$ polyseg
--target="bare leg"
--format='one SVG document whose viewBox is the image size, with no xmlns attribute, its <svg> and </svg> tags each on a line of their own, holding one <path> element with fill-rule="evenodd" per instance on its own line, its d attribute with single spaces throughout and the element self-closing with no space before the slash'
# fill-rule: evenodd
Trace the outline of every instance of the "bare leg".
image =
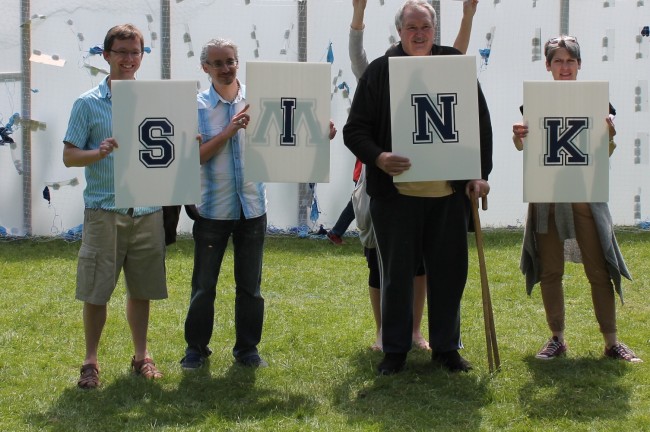
<svg viewBox="0 0 650 432">
<path fill-rule="evenodd" d="M 128 299 L 127 302 L 126 312 L 127 318 L 131 331 L 135 352 L 135 360 L 138 361 L 143 360 L 147 355 L 147 335 L 150 306 L 150 300 Z"/>
<path fill-rule="evenodd" d="M 422 334 L 420 329 L 424 310 L 424 307 L 426 299 L 427 285 L 426 275 L 422 275 L 414 277 L 414 293 L 413 316 L 413 330 L 412 337 L 414 345 L 419 349 L 430 350 L 429 344 Z"/>
<path fill-rule="evenodd" d="M 101 336 L 107 317 L 107 305 L 96 305 L 84 302 L 83 311 L 83 319 L 85 339 L 86 351 L 85 358 L 83 364 L 98 364 L 98 347 Z"/>
<path fill-rule="evenodd" d="M 562 343 L 564 343 L 564 332 L 562 331 L 552 331 L 552 336 L 557 337 L 558 341 Z"/>
<path fill-rule="evenodd" d="M 610 348 L 618 343 L 617 336 L 617 332 L 612 332 L 614 333 L 603 333 L 603 337 L 605 342 L 606 348 Z"/>
<path fill-rule="evenodd" d="M 370 348 L 374 351 L 382 351 L 381 322 L 381 300 L 380 289 L 372 287 L 369 287 L 369 295 L 375 321 L 376 325 L 376 341 Z"/>
</svg>

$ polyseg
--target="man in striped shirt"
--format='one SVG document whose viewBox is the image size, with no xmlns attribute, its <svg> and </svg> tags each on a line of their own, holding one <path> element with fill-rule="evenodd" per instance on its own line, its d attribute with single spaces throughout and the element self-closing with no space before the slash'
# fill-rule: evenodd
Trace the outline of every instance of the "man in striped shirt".
<svg viewBox="0 0 650 432">
<path fill-rule="evenodd" d="M 268 365 L 259 355 L 257 346 L 261 339 L 264 310 L 264 300 L 261 295 L 261 282 L 263 251 L 267 222 L 267 205 L 265 184 L 244 181 L 244 150 L 245 130 L 250 120 L 244 87 L 237 78 L 239 61 L 237 47 L 232 41 L 217 39 L 208 42 L 202 49 L 200 60 L 203 70 L 209 75 L 211 87 L 197 95 L 199 116 L 201 179 L 201 202 L 198 208 L 199 216 L 193 226 L 195 249 L 191 297 L 185 324 L 185 338 L 187 345 L 181 365 L 186 371 L 200 368 L 212 352 L 208 346 L 213 332 L 216 288 L 222 262 L 230 237 L 232 237 L 234 253 L 235 301 L 235 324 L 236 338 L 233 353 L 236 362 L 244 366 L 263 367 Z"/>
<path fill-rule="evenodd" d="M 149 379 L 162 378 L 147 350 L 147 335 L 150 306 L 150 300 L 167 298 L 165 271 L 165 246 L 161 207 L 115 208 L 113 150 L 119 146 L 112 134 L 111 81 L 133 79 L 142 61 L 144 42 L 141 32 L 129 23 L 111 28 L 105 37 L 103 55 L 110 67 L 110 74 L 96 87 L 81 95 L 74 103 L 64 141 L 63 161 L 66 166 L 85 167 L 84 216 L 82 244 L 79 253 L 76 298 L 84 302 L 83 317 L 86 351 L 78 386 L 82 388 L 96 388 L 99 384 L 98 346 L 107 317 L 107 304 L 114 290 L 122 267 L 124 271 L 127 293 L 126 313 L 135 350 L 131 365 L 133 372 Z"/>
</svg>

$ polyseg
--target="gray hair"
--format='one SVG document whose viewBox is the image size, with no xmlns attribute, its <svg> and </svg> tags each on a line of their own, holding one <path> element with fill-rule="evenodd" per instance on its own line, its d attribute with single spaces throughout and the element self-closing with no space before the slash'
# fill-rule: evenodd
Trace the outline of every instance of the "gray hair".
<svg viewBox="0 0 650 432">
<path fill-rule="evenodd" d="M 202 48 L 200 56 L 200 60 L 201 64 L 208 64 L 208 52 L 209 48 L 229 48 L 233 49 L 235 56 L 235 60 L 238 60 L 238 49 L 236 44 L 230 40 L 220 38 L 216 39 L 213 39 L 207 42 Z"/>
<path fill-rule="evenodd" d="M 562 35 L 561 36 L 552 38 L 547 41 L 544 46 L 544 51 L 546 59 L 546 62 L 550 64 L 554 57 L 554 56 L 558 49 L 562 48 L 566 49 L 570 56 L 575 59 L 580 63 L 581 62 L 580 47 L 576 37 L 572 36 Z"/>
<path fill-rule="evenodd" d="M 403 20 L 404 12 L 407 7 L 413 7 L 422 8 L 426 10 L 430 13 L 433 26 L 436 27 L 437 25 L 437 16 L 435 10 L 428 0 L 406 0 L 400 7 L 397 12 L 395 16 L 395 25 L 398 31 L 402 29 L 402 24 Z"/>
</svg>

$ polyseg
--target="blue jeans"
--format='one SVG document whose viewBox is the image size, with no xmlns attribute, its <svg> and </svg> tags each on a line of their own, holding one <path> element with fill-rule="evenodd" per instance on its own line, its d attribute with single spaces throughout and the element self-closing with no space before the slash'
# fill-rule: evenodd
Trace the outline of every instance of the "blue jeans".
<svg viewBox="0 0 650 432">
<path fill-rule="evenodd" d="M 346 231 L 351 223 L 355 218 L 353 206 L 351 200 L 349 200 L 346 206 L 340 215 L 335 225 L 331 230 L 332 233 L 339 236 L 343 236 Z"/>
<path fill-rule="evenodd" d="M 195 248 L 191 298 L 185 324 L 185 339 L 187 343 L 186 353 L 197 352 L 205 356 L 211 354 L 208 345 L 212 335 L 214 323 L 214 303 L 216 296 L 216 288 L 224 254 L 231 236 L 233 240 L 234 259 L 235 299 L 235 321 L 236 341 L 232 353 L 237 360 L 258 354 L 257 345 L 261 339 L 264 310 L 264 301 L 260 291 L 264 242 L 268 218 L 264 215 L 253 219 L 227 220 L 215 220 L 200 218 L 194 222 L 193 231 Z"/>
</svg>

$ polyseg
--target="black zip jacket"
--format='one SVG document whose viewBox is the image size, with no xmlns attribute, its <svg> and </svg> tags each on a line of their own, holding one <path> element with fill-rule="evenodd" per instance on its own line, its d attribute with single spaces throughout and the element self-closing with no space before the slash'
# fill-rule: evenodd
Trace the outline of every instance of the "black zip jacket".
<svg viewBox="0 0 650 432">
<path fill-rule="evenodd" d="M 388 49 L 385 55 L 373 61 L 359 80 L 348 119 L 343 129 L 344 144 L 367 166 L 367 193 L 374 198 L 388 197 L 398 193 L 390 176 L 376 166 L 375 161 L 382 152 L 392 152 L 390 98 L 388 58 L 392 56 L 407 56 L 400 43 Z M 492 169 L 492 156 L 493 142 L 491 122 L 488 107 L 480 86 L 477 81 L 478 91 L 481 166 L 481 177 L 486 181 Z M 461 52 L 451 47 L 433 45 L 431 55 L 459 55 Z M 451 183 L 455 190 L 463 190 L 468 180 L 462 181 L 452 181 Z"/>
</svg>

